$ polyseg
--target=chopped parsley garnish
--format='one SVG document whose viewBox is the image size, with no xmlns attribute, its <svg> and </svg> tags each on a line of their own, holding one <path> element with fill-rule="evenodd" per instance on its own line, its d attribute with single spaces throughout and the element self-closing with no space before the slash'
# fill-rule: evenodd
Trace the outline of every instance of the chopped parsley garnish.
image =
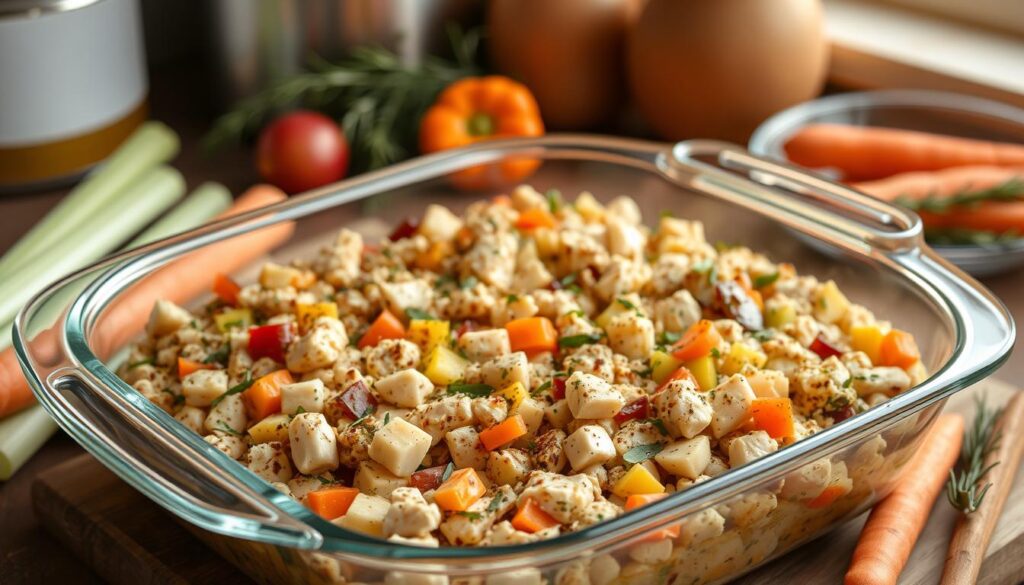
<svg viewBox="0 0 1024 585">
<path fill-rule="evenodd" d="M 226 423 L 224 421 L 220 421 L 218 425 L 215 426 L 215 430 L 221 431 L 237 436 L 242 436 L 242 433 L 234 429 Z"/>
<path fill-rule="evenodd" d="M 758 289 L 766 287 L 772 284 L 779 278 L 780 274 L 777 270 L 771 274 L 761 275 L 757 277 L 753 280 L 753 284 L 754 288 Z"/>
<path fill-rule="evenodd" d="M 364 425 L 367 418 L 374 414 L 375 410 L 375 405 L 369 405 L 364 411 L 356 420 L 351 423 L 350 427 L 355 427 Z"/>
<path fill-rule="evenodd" d="M 758 331 L 752 333 L 752 337 L 759 342 L 763 342 L 768 340 L 774 338 L 775 334 L 774 330 L 769 328 L 764 330 Z"/>
<path fill-rule="evenodd" d="M 151 365 L 155 364 L 155 357 L 150 357 L 128 364 L 127 369 L 130 370 L 143 365 Z"/>
<path fill-rule="evenodd" d="M 230 388 L 224 393 L 214 399 L 210 404 L 211 408 L 215 407 L 226 398 L 229 396 L 243 392 L 252 386 L 254 382 L 251 376 L 251 371 L 247 371 L 245 379 L 240 383 Z"/>
<path fill-rule="evenodd" d="M 471 275 L 464 279 L 460 282 L 459 287 L 464 290 L 470 289 L 476 286 L 479 282 L 477 278 Z"/>
<path fill-rule="evenodd" d="M 390 420 L 390 412 L 386 412 L 384 417 L 383 424 L 385 426 L 389 424 Z"/>
<path fill-rule="evenodd" d="M 668 436 L 669 432 L 664 422 L 659 418 L 649 418 L 644 421 L 651 424 L 657 428 L 660 433 L 664 436 Z"/>
<path fill-rule="evenodd" d="M 602 337 L 600 333 L 591 333 L 587 334 L 581 334 L 562 337 L 559 339 L 558 344 L 561 347 L 577 348 L 587 344 L 591 344 L 598 343 Z"/>
<path fill-rule="evenodd" d="M 559 284 L 564 288 L 570 287 L 576 283 L 577 279 L 577 273 L 572 273 L 567 275 L 559 280 Z"/>
<path fill-rule="evenodd" d="M 492 499 L 489 504 L 487 508 L 487 512 L 492 513 L 496 513 L 504 501 L 504 495 L 498 492 Z"/>
<path fill-rule="evenodd" d="M 556 189 L 549 189 L 546 193 L 546 197 L 550 213 L 554 214 L 558 212 L 562 205 L 562 199 L 561 192 Z"/>
<path fill-rule="evenodd" d="M 411 320 L 423 320 L 430 321 L 437 320 L 434 316 L 420 309 L 411 307 L 405 309 L 405 313 L 407 317 Z"/>
<path fill-rule="evenodd" d="M 305 408 L 303 406 L 299 405 L 296 409 L 294 415 L 292 416 L 296 416 L 303 413 L 307 412 Z"/>
<path fill-rule="evenodd" d="M 456 513 L 461 516 L 465 517 L 471 520 L 478 520 L 482 519 L 482 515 L 478 512 L 466 511 L 460 511 Z"/>
<path fill-rule="evenodd" d="M 663 450 L 664 446 L 660 443 L 653 443 L 651 444 L 639 445 L 630 449 L 623 454 L 623 460 L 628 463 L 637 464 L 652 458 Z"/>
<path fill-rule="evenodd" d="M 712 348 L 710 352 L 711 356 L 716 359 L 720 358 L 721 354 L 718 348 Z"/>
<path fill-rule="evenodd" d="M 506 298 L 506 303 L 510 304 L 515 303 L 519 301 L 519 297 L 518 296 L 513 294 L 509 294 Z"/>
<path fill-rule="evenodd" d="M 229 357 L 230 349 L 227 345 L 223 346 L 215 352 L 209 354 L 203 361 L 204 364 L 219 363 L 225 363 Z"/>
<path fill-rule="evenodd" d="M 635 311 L 638 316 L 642 316 L 642 312 L 640 310 L 635 304 L 628 300 L 624 298 L 617 298 L 616 302 L 624 307 L 629 310 Z"/>
<path fill-rule="evenodd" d="M 682 337 L 682 333 L 666 331 L 661 334 L 659 341 L 660 345 L 670 346 L 676 343 Z"/>
<path fill-rule="evenodd" d="M 714 262 L 710 259 L 705 259 L 701 261 L 694 264 L 691 268 L 692 271 L 698 273 L 702 274 L 707 273 L 714 267 Z"/>
<path fill-rule="evenodd" d="M 532 392 L 531 391 L 531 396 L 535 396 L 539 395 L 547 390 L 552 387 L 552 381 L 548 380 L 543 383 L 539 386 Z"/>
<path fill-rule="evenodd" d="M 844 388 L 850 388 L 853 382 L 853 377 L 848 377 L 844 382 L 842 386 Z"/>
<path fill-rule="evenodd" d="M 473 397 L 483 397 L 490 396 L 495 390 L 492 386 L 480 383 L 474 384 L 470 384 L 459 382 L 454 382 L 448 386 L 446 392 L 449 394 L 464 394 Z"/>
<path fill-rule="evenodd" d="M 329 485 L 333 483 L 333 481 L 325 477 L 318 475 L 313 477 L 318 480 L 322 485 Z"/>
<path fill-rule="evenodd" d="M 440 481 L 443 483 L 447 481 L 451 476 L 454 471 L 454 462 L 449 462 L 444 469 L 441 475 Z"/>
</svg>

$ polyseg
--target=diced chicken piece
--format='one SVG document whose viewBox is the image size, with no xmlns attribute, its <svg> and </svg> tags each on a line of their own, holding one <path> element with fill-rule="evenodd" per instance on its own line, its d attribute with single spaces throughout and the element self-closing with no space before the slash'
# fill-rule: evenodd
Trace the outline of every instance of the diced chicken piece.
<svg viewBox="0 0 1024 585">
<path fill-rule="evenodd" d="M 363 493 L 384 497 L 389 497 L 394 490 L 408 485 L 408 478 L 395 476 L 386 468 L 374 461 L 365 461 L 360 463 L 353 481 L 353 486 L 357 488 Z"/>
<path fill-rule="evenodd" d="M 668 472 L 678 477 L 694 480 L 701 476 L 711 460 L 710 439 L 705 435 L 699 435 L 691 439 L 677 441 L 668 445 L 659 453 L 655 457 L 655 461 Z"/>
<path fill-rule="evenodd" d="M 431 532 L 437 529 L 441 520 L 441 510 L 434 504 L 428 503 L 417 488 L 409 487 L 402 487 L 394 490 L 391 494 L 390 499 L 391 505 L 384 520 L 383 527 L 384 535 L 388 537 L 395 535 L 410 538 L 429 536 Z"/>
<path fill-rule="evenodd" d="M 605 554 L 594 557 L 589 566 L 588 573 L 590 581 L 590 585 L 609 585 L 615 581 L 620 574 L 621 568 L 619 562 L 612 556 L 608 554 Z"/>
<path fill-rule="evenodd" d="M 712 397 L 711 402 L 715 413 L 711 423 L 712 432 L 715 438 L 720 438 L 735 430 L 747 422 L 751 415 L 752 404 L 756 396 L 750 386 L 742 375 L 737 374 L 732 376 L 725 382 L 716 387 L 711 393 Z"/>
<path fill-rule="evenodd" d="M 649 286 L 654 295 L 660 297 L 668 297 L 683 287 L 690 271 L 691 263 L 690 256 L 685 254 L 671 253 L 661 255 L 654 263 L 652 267 L 652 274 Z M 698 319 L 700 313 L 698 308 Z"/>
<path fill-rule="evenodd" d="M 472 399 L 472 412 L 474 417 L 482 428 L 491 427 L 503 421 L 507 418 L 509 411 L 509 403 L 505 397 L 500 395 L 494 395 L 485 397 Z"/>
<path fill-rule="evenodd" d="M 806 465 L 787 475 L 780 495 L 787 500 L 796 501 L 812 499 L 818 496 L 828 485 L 832 475 L 832 468 L 831 461 L 827 458 L 823 458 Z"/>
<path fill-rule="evenodd" d="M 768 435 L 766 431 L 758 430 L 734 439 L 729 443 L 728 451 L 730 468 L 735 468 L 741 466 L 770 453 L 775 452 L 778 448 L 778 443 Z"/>
<path fill-rule="evenodd" d="M 368 453 L 371 458 L 386 468 L 397 477 L 408 477 L 419 467 L 431 445 L 432 437 L 417 427 L 402 419 L 398 418 L 390 421 L 377 430 L 370 445 Z"/>
<path fill-rule="evenodd" d="M 494 494 L 482 497 L 475 502 L 466 510 L 467 514 L 457 514 L 451 515 L 441 523 L 440 529 L 449 542 L 456 545 L 476 545 L 484 540 L 496 520 L 512 510 L 516 502 L 516 495 L 510 486 L 504 485 L 498 488 Z"/>
<path fill-rule="evenodd" d="M 573 416 L 578 419 L 599 419 L 610 418 L 619 412 L 624 405 L 624 400 L 621 394 L 617 391 L 606 381 L 598 377 L 580 372 L 574 372 L 568 379 L 565 385 L 566 399 Z"/>
<path fill-rule="evenodd" d="M 348 336 L 344 325 L 340 320 L 328 317 L 318 317 L 311 330 L 294 342 L 289 349 L 286 358 L 288 369 L 295 372 L 304 373 L 331 366 L 339 357 L 348 344 Z"/>
<path fill-rule="evenodd" d="M 539 257 L 535 241 L 531 239 L 524 242 L 520 247 L 517 255 L 515 271 L 513 277 L 511 290 L 518 293 L 528 293 L 547 286 L 552 283 L 553 277 Z"/>
<path fill-rule="evenodd" d="M 363 247 L 363 240 L 360 234 L 348 229 L 342 229 L 338 234 L 332 247 L 324 249 L 317 258 L 313 266 L 315 271 L 323 275 L 324 280 L 334 286 L 343 287 L 350 286 L 359 276 Z"/>
<path fill-rule="evenodd" d="M 630 558 L 639 563 L 652 565 L 664 562 L 670 558 L 674 542 L 670 539 L 661 539 L 649 542 L 642 542 L 632 545 L 629 550 L 629 554 Z"/>
<path fill-rule="evenodd" d="M 759 398 L 770 398 L 777 397 L 784 398 L 789 396 L 789 380 L 782 372 L 774 370 L 759 370 L 746 376 L 747 380 L 755 394 Z"/>
<path fill-rule="evenodd" d="M 483 282 L 492 286 L 500 292 L 511 291 L 516 265 L 516 259 L 518 248 L 518 238 L 512 233 L 500 232 L 498 233 L 481 235 L 466 254 L 463 261 L 466 267 Z"/>
<path fill-rule="evenodd" d="M 607 228 L 608 248 L 610 253 L 632 260 L 643 261 L 643 252 L 646 245 L 646 236 L 633 224 L 624 219 L 616 217 L 607 217 L 606 222 Z"/>
<path fill-rule="evenodd" d="M 532 186 L 523 184 L 518 186 L 512 190 L 511 197 L 512 208 L 520 212 L 536 208 L 548 209 L 548 203 L 545 197 Z"/>
<path fill-rule="evenodd" d="M 530 388 L 530 369 L 527 355 L 520 351 L 493 358 L 481 364 L 481 375 L 483 383 L 487 384 L 495 388 L 502 388 L 515 382 L 521 382 L 525 388 Z"/>
<path fill-rule="evenodd" d="M 837 357 L 832 356 L 818 364 L 805 365 L 796 371 L 794 375 L 795 386 L 793 394 L 794 405 L 806 413 L 818 410 L 832 411 L 839 410 L 856 402 L 857 392 L 852 383 L 850 372 Z"/>
<path fill-rule="evenodd" d="M 775 494 L 770 492 L 756 492 L 746 494 L 728 502 L 729 512 L 729 517 L 736 526 L 743 527 L 749 527 L 766 518 L 777 506 L 777 499 Z"/>
<path fill-rule="evenodd" d="M 578 512 L 601 497 L 600 487 L 595 479 L 587 475 L 580 474 L 567 476 L 540 471 L 533 471 L 528 478 L 526 486 L 520 496 L 520 501 L 532 499 L 546 512 L 561 523 L 569 523 Z"/>
<path fill-rule="evenodd" d="M 414 408 L 422 404 L 424 400 L 434 389 L 433 383 L 423 373 L 411 368 L 394 373 L 379 380 L 374 385 L 375 392 L 384 400 L 401 407 Z"/>
<path fill-rule="evenodd" d="M 388 538 L 389 541 L 412 546 L 418 546 L 428 548 L 438 548 L 440 543 L 437 538 L 433 536 L 429 536 L 410 538 L 404 537 L 397 535 L 393 535 Z"/>
<path fill-rule="evenodd" d="M 573 471 L 579 471 L 593 465 L 601 464 L 613 459 L 616 455 L 615 445 L 605 429 L 597 425 L 588 425 L 579 428 L 566 439 L 564 449 Z"/>
<path fill-rule="evenodd" d="M 230 458 L 237 460 L 241 459 L 246 453 L 246 445 L 242 438 L 238 436 L 223 432 L 215 432 L 204 437 L 204 441 L 219 450 Z"/>
<path fill-rule="evenodd" d="M 446 242 L 452 240 L 463 225 L 462 220 L 447 208 L 436 204 L 430 204 L 426 209 L 418 228 L 418 232 L 423 235 L 432 242 Z"/>
<path fill-rule="evenodd" d="M 725 519 L 720 513 L 713 508 L 707 508 L 688 516 L 680 523 L 680 535 L 678 541 L 682 546 L 695 546 L 701 543 L 722 535 L 724 531 Z"/>
<path fill-rule="evenodd" d="M 326 391 L 323 381 L 319 379 L 314 379 L 281 386 L 281 411 L 286 414 L 292 415 L 304 412 L 318 413 L 323 411 Z"/>
<path fill-rule="evenodd" d="M 292 478 L 293 470 L 284 444 L 280 442 L 269 442 L 254 445 L 249 449 L 247 467 L 251 471 L 268 482 L 286 482 Z"/>
<path fill-rule="evenodd" d="M 692 438 L 703 431 L 712 422 L 714 415 L 714 409 L 707 401 L 706 394 L 698 391 L 694 383 L 688 380 L 678 380 L 670 383 L 665 389 L 654 396 L 653 403 L 656 412 L 673 436 L 681 436 L 687 438 Z"/>
<path fill-rule="evenodd" d="M 609 302 L 620 296 L 638 291 L 650 280 L 651 274 L 650 266 L 643 262 L 634 261 L 618 256 L 613 256 L 593 289 L 594 293 L 605 302 Z"/>
<path fill-rule="evenodd" d="M 529 454 L 522 450 L 513 448 L 509 448 L 489 452 L 485 467 L 487 477 L 494 483 L 498 485 L 509 485 L 514 486 L 525 480 L 531 469 L 531 460 Z"/>
<path fill-rule="evenodd" d="M 709 247 L 705 235 L 703 223 L 695 220 L 687 220 L 665 216 L 660 219 L 658 230 L 655 237 L 658 252 L 662 254 L 674 252 L 692 254 L 705 254 Z"/>
<path fill-rule="evenodd" d="M 485 585 L 541 585 L 545 582 L 539 569 L 530 568 L 516 570 L 490 574 L 485 579 Z"/>
<path fill-rule="evenodd" d="M 573 351 L 564 361 L 565 368 L 569 373 L 580 372 L 598 377 L 610 383 L 614 382 L 615 375 L 614 364 L 614 354 L 609 346 L 601 344 L 589 344 Z"/>
<path fill-rule="evenodd" d="M 302 271 L 295 267 L 282 265 L 271 262 L 267 262 L 262 268 L 259 277 L 259 283 L 263 288 L 273 290 L 296 286 L 302 279 Z"/>
<path fill-rule="evenodd" d="M 206 417 L 206 412 L 200 408 L 186 405 L 181 408 L 174 418 L 180 422 L 185 426 L 194 432 L 201 435 L 204 434 L 204 424 Z"/>
<path fill-rule="evenodd" d="M 315 475 L 323 471 L 336 469 L 339 464 L 339 457 L 337 447 L 337 436 L 322 414 L 310 412 L 296 415 L 289 425 L 289 441 L 292 459 L 300 472 L 306 475 Z"/>
<path fill-rule="evenodd" d="M 654 349 L 655 341 L 655 328 L 653 322 L 648 318 L 639 316 L 634 312 L 627 312 L 614 317 L 608 324 L 605 329 L 607 333 L 609 344 L 614 351 L 633 359 L 647 359 Z"/>
<path fill-rule="evenodd" d="M 660 331 L 682 332 L 701 319 L 702 310 L 698 302 L 688 290 L 683 289 L 677 291 L 668 297 L 655 301 L 653 312 L 656 322 L 660 327 Z"/>
<path fill-rule="evenodd" d="M 488 459 L 488 452 L 480 442 L 479 435 L 476 429 L 472 426 L 465 426 L 446 432 L 445 439 L 453 462 L 459 468 L 470 467 L 482 471 L 486 466 Z"/>
<path fill-rule="evenodd" d="M 639 446 L 664 443 L 670 439 L 664 435 L 654 423 L 644 420 L 632 420 L 624 423 L 614 434 L 612 439 L 617 453 L 620 457 L 628 451 Z"/>
<path fill-rule="evenodd" d="M 503 521 L 494 525 L 482 543 L 485 546 L 499 546 L 523 544 L 537 541 L 539 537 L 532 533 L 516 530 L 509 521 Z"/>
<path fill-rule="evenodd" d="M 204 422 L 207 432 L 221 431 L 231 433 L 242 433 L 247 427 L 248 419 L 241 395 L 236 394 L 224 397 L 217 405 L 210 408 Z"/>
<path fill-rule="evenodd" d="M 642 221 L 642 215 L 639 206 L 633 198 L 624 195 L 620 195 L 611 200 L 606 207 L 606 211 L 610 215 L 621 219 L 632 225 L 639 225 Z"/>
<path fill-rule="evenodd" d="M 555 429 L 565 429 L 572 421 L 572 414 L 565 399 L 561 399 L 547 406 L 544 411 L 545 420 Z"/>
<path fill-rule="evenodd" d="M 170 334 L 190 323 L 195 318 L 187 310 L 169 301 L 162 299 L 158 299 L 155 303 L 153 308 L 150 314 L 146 329 L 147 334 L 155 338 Z"/>
<path fill-rule="evenodd" d="M 507 355 L 511 353 L 510 342 L 507 330 L 503 328 L 466 332 L 459 338 L 458 345 L 468 359 L 477 362 L 484 362 L 498 357 Z"/>
<path fill-rule="evenodd" d="M 367 350 L 365 359 L 366 371 L 369 375 L 379 378 L 385 377 L 397 372 L 408 369 L 415 369 L 421 362 L 421 350 L 415 343 L 402 339 L 386 339 L 380 341 L 377 345 Z"/>
<path fill-rule="evenodd" d="M 383 497 L 359 493 L 355 498 L 345 514 L 331 522 L 344 528 L 373 536 L 384 537 L 383 525 L 390 507 L 390 502 Z"/>
<path fill-rule="evenodd" d="M 876 367 L 865 369 L 855 369 L 851 368 L 852 384 L 858 395 L 864 397 L 879 393 L 889 396 L 893 396 L 907 390 L 911 385 L 911 378 L 903 369 L 896 367 Z"/>
<path fill-rule="evenodd" d="M 559 429 L 552 429 L 537 437 L 534 447 L 534 458 L 539 468 L 549 472 L 557 473 L 562 471 L 567 463 L 567 457 L 565 449 L 566 433 Z"/>
<path fill-rule="evenodd" d="M 288 493 L 294 498 L 301 501 L 309 494 L 324 487 L 324 481 L 330 482 L 334 478 L 330 472 L 325 472 L 314 477 L 299 475 L 294 477 L 287 482 Z"/>
<path fill-rule="evenodd" d="M 378 283 L 385 302 L 389 311 L 398 316 L 404 315 L 407 309 L 428 310 L 433 298 L 433 289 L 430 283 L 422 279 L 415 279 L 409 281 L 394 283 L 382 282 Z"/>
<path fill-rule="evenodd" d="M 558 256 L 560 274 L 574 273 L 592 266 L 600 271 L 604 270 L 609 262 L 609 254 L 602 244 L 589 235 L 579 231 L 563 231 L 560 235 L 560 244 L 561 252 Z"/>
<path fill-rule="evenodd" d="M 225 370 L 211 370 L 201 369 L 187 375 L 182 381 L 182 393 L 185 397 L 186 406 L 206 407 L 228 390 L 228 376 Z"/>
<path fill-rule="evenodd" d="M 432 436 L 432 446 L 438 444 L 450 430 L 472 425 L 474 421 L 471 398 L 464 396 L 446 396 L 438 400 L 417 407 L 406 419 Z"/>
<path fill-rule="evenodd" d="M 384 585 L 449 585 L 449 577 L 445 575 L 422 573 L 415 573 L 399 571 L 389 571 L 385 576 L 384 581 Z"/>
</svg>

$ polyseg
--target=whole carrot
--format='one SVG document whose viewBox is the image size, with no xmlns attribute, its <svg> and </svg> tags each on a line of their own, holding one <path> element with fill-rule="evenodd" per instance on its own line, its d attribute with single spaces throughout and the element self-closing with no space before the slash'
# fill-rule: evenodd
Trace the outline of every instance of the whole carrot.
<svg viewBox="0 0 1024 585">
<path fill-rule="evenodd" d="M 845 585 L 877 585 L 896 584 L 899 576 L 927 519 L 932 506 L 948 476 L 948 472 L 958 459 L 964 424 L 960 415 L 941 415 L 918 452 L 906 467 L 901 478 L 891 494 L 873 509 L 862 531 L 845 578 Z"/>
<path fill-rule="evenodd" d="M 963 166 L 934 171 L 908 172 L 877 180 L 851 183 L 851 187 L 880 199 L 891 201 L 901 198 L 916 200 L 946 197 L 969 191 L 979 191 L 1006 184 L 1011 181 L 1018 180 L 1024 184 L 1024 167 L 972 166 Z M 1024 187 L 1020 194 L 1024 198 Z"/>
<path fill-rule="evenodd" d="M 803 128 L 788 140 L 784 148 L 790 161 L 809 167 L 833 167 L 842 171 L 844 180 L 855 181 L 878 179 L 905 172 L 935 170 L 968 165 L 1024 166 L 1024 145 L 970 139 L 899 129 L 832 124 L 813 124 Z"/>
<path fill-rule="evenodd" d="M 97 336 L 97 350 L 101 357 L 124 343 L 141 330 L 156 299 L 165 298 L 181 304 L 207 290 L 214 273 L 237 270 L 287 239 L 295 227 L 289 223 L 266 228 L 250 234 L 204 248 L 164 267 L 134 286 L 131 291 L 112 305 L 103 317 Z M 0 419 L 32 404 L 35 400 L 18 362 L 12 347 L 0 352 Z M 268 205 L 283 200 L 286 196 L 274 187 L 259 185 L 248 190 L 220 218 Z M 59 336 L 56 329 L 50 329 L 37 335 L 31 342 L 36 353 L 55 359 L 59 351 Z"/>
</svg>

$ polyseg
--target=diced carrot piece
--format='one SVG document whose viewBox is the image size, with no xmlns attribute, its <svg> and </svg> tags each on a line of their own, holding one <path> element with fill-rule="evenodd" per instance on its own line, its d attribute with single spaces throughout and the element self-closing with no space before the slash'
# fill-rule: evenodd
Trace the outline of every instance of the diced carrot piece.
<svg viewBox="0 0 1024 585">
<path fill-rule="evenodd" d="M 659 392 L 668 386 L 671 382 L 682 380 L 689 380 L 699 387 L 699 385 L 696 379 L 690 370 L 684 366 L 680 366 L 661 383 L 656 389 L 655 393 Z"/>
<path fill-rule="evenodd" d="M 328 520 L 332 520 L 344 515 L 347 511 L 356 497 L 360 493 L 357 488 L 337 486 L 322 489 L 306 494 L 306 505 L 315 513 Z"/>
<path fill-rule="evenodd" d="M 450 511 L 464 511 L 486 493 L 486 489 L 482 481 L 473 468 L 464 468 L 454 472 L 434 493 L 434 501 L 441 508 Z"/>
<path fill-rule="evenodd" d="M 228 276 L 221 273 L 215 275 L 212 288 L 215 295 L 229 305 L 236 305 L 241 287 Z"/>
<path fill-rule="evenodd" d="M 216 366 L 212 364 L 206 364 L 179 357 L 177 361 L 177 365 L 179 380 L 183 380 L 188 375 L 198 370 L 207 369 L 212 369 Z"/>
<path fill-rule="evenodd" d="M 281 387 L 294 382 L 289 370 L 281 369 L 258 378 L 249 388 L 242 393 L 243 402 L 249 416 L 250 420 L 261 420 L 272 414 L 280 412 L 282 403 L 281 392 Z"/>
<path fill-rule="evenodd" d="M 544 209 L 536 208 L 521 212 L 515 224 L 518 229 L 525 230 L 530 230 L 541 227 L 549 228 L 553 228 L 557 226 L 557 222 L 552 214 Z"/>
<path fill-rule="evenodd" d="M 905 369 L 910 367 L 920 360 L 920 352 L 912 334 L 894 328 L 883 338 L 880 348 L 880 358 L 882 365 L 899 367 Z"/>
<path fill-rule="evenodd" d="M 384 310 L 370 326 L 360 339 L 357 345 L 361 349 L 366 347 L 375 346 L 382 340 L 387 339 L 403 339 L 406 334 L 404 326 L 400 320 L 387 310 Z"/>
<path fill-rule="evenodd" d="M 529 533 L 533 533 L 559 526 L 560 522 L 547 513 L 531 498 L 526 498 L 511 521 L 512 526 L 518 530 Z"/>
<path fill-rule="evenodd" d="M 504 194 L 500 194 L 492 197 L 492 204 L 500 206 L 511 206 L 511 199 L 508 195 Z"/>
<path fill-rule="evenodd" d="M 627 511 L 633 510 L 667 497 L 670 494 L 664 493 L 656 494 L 634 494 L 627 497 L 624 509 Z M 654 541 L 661 540 L 665 538 L 677 538 L 680 533 L 680 525 L 674 525 L 656 531 L 644 538 L 643 541 Z"/>
<path fill-rule="evenodd" d="M 558 341 L 557 332 L 551 321 L 544 317 L 529 317 L 509 321 L 505 326 L 509 336 L 512 351 L 523 351 L 530 355 L 549 351 L 554 352 L 557 348 Z"/>
<path fill-rule="evenodd" d="M 717 346 L 721 338 L 711 321 L 702 319 L 690 327 L 675 345 L 673 356 L 682 360 L 691 360 L 706 356 Z"/>
<path fill-rule="evenodd" d="M 755 428 L 767 432 L 769 436 L 776 439 L 791 438 L 795 437 L 794 421 L 792 403 L 789 398 L 756 398 L 752 404 L 752 417 Z"/>
<path fill-rule="evenodd" d="M 495 425 L 484 430 L 479 433 L 480 440 L 486 450 L 491 451 L 509 443 L 518 438 L 525 435 L 528 431 L 527 427 L 521 415 L 516 414 Z"/>
<path fill-rule="evenodd" d="M 830 485 L 823 490 L 818 496 L 806 503 L 807 508 L 817 509 L 829 506 L 846 493 L 846 491 L 842 486 L 836 485 Z"/>
</svg>

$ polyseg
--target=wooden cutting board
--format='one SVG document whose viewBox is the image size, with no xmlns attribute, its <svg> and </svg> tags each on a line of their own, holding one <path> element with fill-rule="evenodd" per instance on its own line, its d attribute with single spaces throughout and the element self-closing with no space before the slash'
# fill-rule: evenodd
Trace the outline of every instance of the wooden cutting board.
<svg viewBox="0 0 1024 585">
<path fill-rule="evenodd" d="M 40 474 L 32 488 L 35 512 L 45 527 L 105 579 L 116 584 L 219 583 L 251 583 L 245 575 L 206 547 L 163 510 L 127 485 L 87 454 Z M 740 579 L 744 585 L 765 585 L 783 582 L 804 583 L 840 583 L 862 524 L 862 517 Z M 979 582 L 985 585 L 1015 585 L 1024 579 L 1024 466 L 1021 467 L 986 558 Z M 899 582 L 916 585 L 938 583 L 949 538 L 957 515 L 941 496 Z M 991 404 L 1002 404 L 1016 390 L 998 381 L 987 381 L 952 398 L 946 409 L 972 416 L 974 397 L 984 392 Z"/>
</svg>

